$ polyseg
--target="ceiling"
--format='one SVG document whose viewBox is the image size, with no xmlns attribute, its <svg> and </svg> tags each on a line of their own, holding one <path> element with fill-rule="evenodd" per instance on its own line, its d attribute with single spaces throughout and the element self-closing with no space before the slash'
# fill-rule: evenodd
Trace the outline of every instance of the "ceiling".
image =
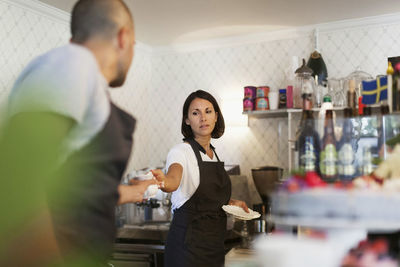
<svg viewBox="0 0 400 267">
<path fill-rule="evenodd" d="M 162 46 L 187 43 L 246 34 L 256 33 L 308 25 L 319 24 L 335 21 L 376 16 L 400 12 L 400 4 L 399 0 L 284 0 L 125 0 L 132 12 L 135 20 L 136 36 L 138 41 L 153 46 Z M 38 0 L 65 11 L 70 12 L 76 0 Z"/>
</svg>

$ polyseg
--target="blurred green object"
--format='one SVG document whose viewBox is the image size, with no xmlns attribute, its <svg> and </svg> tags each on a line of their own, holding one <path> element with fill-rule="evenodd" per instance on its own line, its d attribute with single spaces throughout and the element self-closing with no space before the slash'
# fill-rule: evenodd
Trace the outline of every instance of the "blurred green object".
<svg viewBox="0 0 400 267">
<path fill-rule="evenodd" d="M 386 144 L 391 147 L 393 147 L 397 144 L 400 143 L 400 134 L 398 134 L 398 135 L 386 141 Z"/>
</svg>

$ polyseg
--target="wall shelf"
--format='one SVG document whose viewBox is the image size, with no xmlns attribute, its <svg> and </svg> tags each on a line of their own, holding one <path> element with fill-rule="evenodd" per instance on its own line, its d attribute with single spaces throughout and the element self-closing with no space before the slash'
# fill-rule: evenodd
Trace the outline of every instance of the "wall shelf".
<svg viewBox="0 0 400 267">
<path fill-rule="evenodd" d="M 301 113 L 303 109 L 279 109 L 275 110 L 262 110 L 246 111 L 241 113 L 244 115 L 248 115 L 248 117 L 253 118 L 270 118 L 283 117 L 287 117 L 291 113 Z M 378 104 L 373 104 L 375 105 L 371 105 L 373 111 L 379 112 L 380 105 Z M 331 110 L 338 111 L 343 111 L 345 107 L 333 107 L 333 109 Z M 312 111 L 317 112 L 319 112 L 320 108 L 312 108 Z M 374 114 L 376 112 L 373 112 L 373 116 Z"/>
<path fill-rule="evenodd" d="M 287 117 L 289 113 L 301 113 L 303 109 L 279 109 L 275 110 L 262 110 L 246 111 L 241 114 L 246 115 L 248 115 L 248 117 L 255 118 L 270 118 L 283 117 Z M 344 107 L 334 107 L 333 110 L 338 111 L 340 111 L 344 109 Z M 314 108 L 311 110 L 317 112 L 321 109 L 317 108 Z"/>
</svg>

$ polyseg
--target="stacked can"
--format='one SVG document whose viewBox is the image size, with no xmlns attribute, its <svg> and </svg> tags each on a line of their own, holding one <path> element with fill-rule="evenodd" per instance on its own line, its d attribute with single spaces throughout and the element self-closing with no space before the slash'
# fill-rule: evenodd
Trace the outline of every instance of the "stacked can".
<svg viewBox="0 0 400 267">
<path fill-rule="evenodd" d="M 257 87 L 253 86 L 245 86 L 244 89 L 243 110 L 243 111 L 262 110 L 269 110 L 269 101 L 268 96 L 270 88 L 267 86 L 261 86 Z"/>
<path fill-rule="evenodd" d="M 256 93 L 255 110 L 269 110 L 269 101 L 268 96 L 270 88 L 267 86 L 259 86 L 258 88 L 257 86 Z"/>
<path fill-rule="evenodd" d="M 244 88 L 244 92 L 243 107 L 243 111 L 250 111 L 255 110 L 255 103 L 256 93 L 257 87 L 253 86 L 247 86 L 245 87 Z"/>
</svg>

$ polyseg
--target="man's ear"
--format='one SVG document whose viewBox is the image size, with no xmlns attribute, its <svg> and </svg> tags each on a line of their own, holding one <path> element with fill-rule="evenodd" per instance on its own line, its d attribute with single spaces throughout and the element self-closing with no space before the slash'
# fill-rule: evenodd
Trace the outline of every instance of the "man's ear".
<svg viewBox="0 0 400 267">
<path fill-rule="evenodd" d="M 118 47 L 122 49 L 123 49 L 128 45 L 129 41 L 129 30 L 125 27 L 121 27 L 118 32 L 117 35 Z"/>
</svg>

